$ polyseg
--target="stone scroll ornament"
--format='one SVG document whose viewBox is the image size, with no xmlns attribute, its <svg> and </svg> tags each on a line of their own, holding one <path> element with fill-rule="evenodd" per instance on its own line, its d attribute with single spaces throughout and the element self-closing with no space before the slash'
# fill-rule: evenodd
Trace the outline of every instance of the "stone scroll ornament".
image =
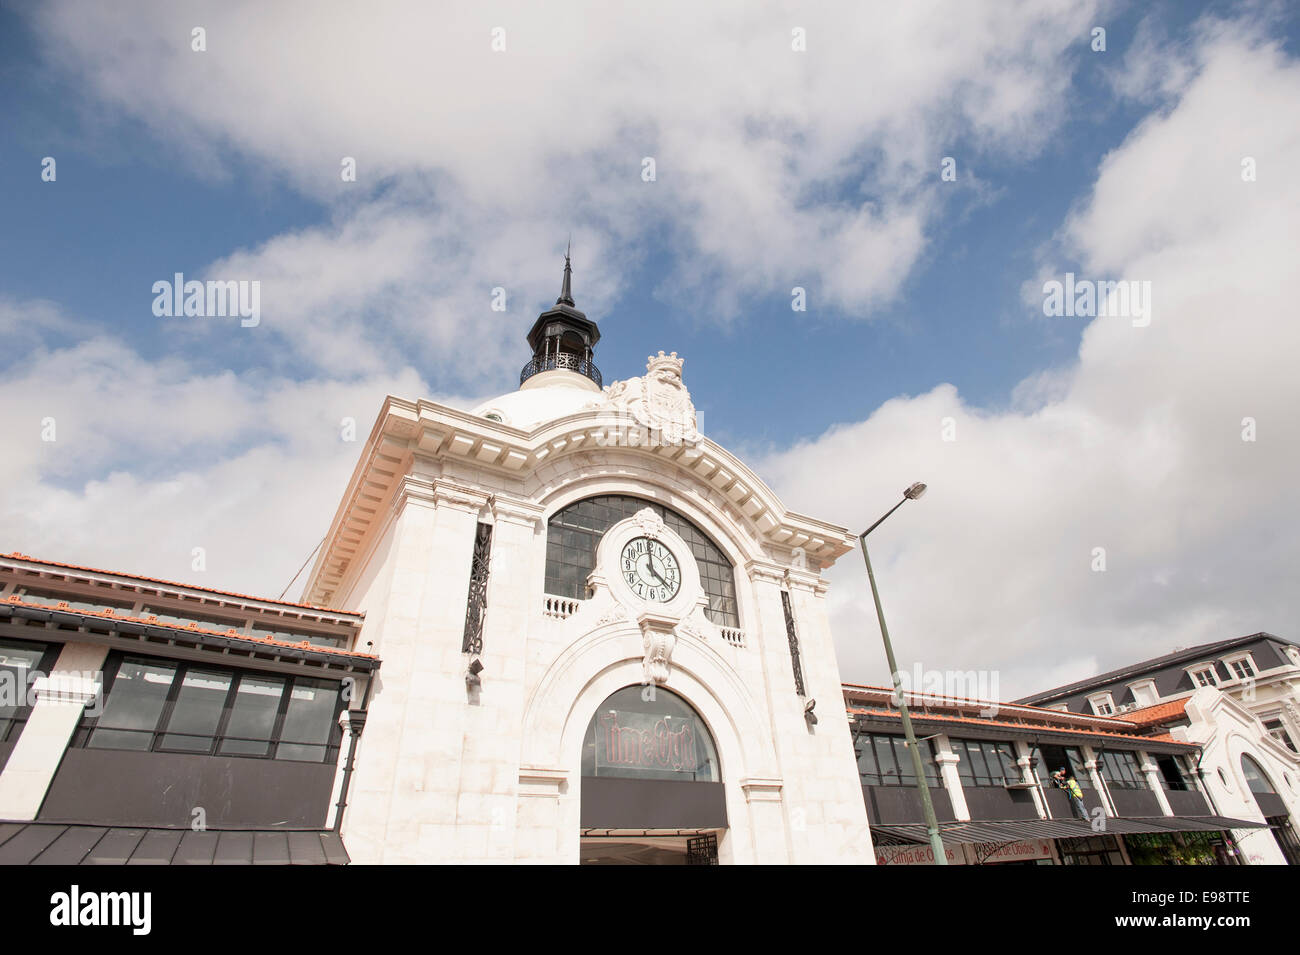
<svg viewBox="0 0 1300 955">
<path fill-rule="evenodd" d="M 644 676 L 646 684 L 666 684 L 670 674 L 671 656 L 676 644 L 676 636 L 673 631 L 645 628 L 643 632 L 643 645 L 645 652 L 643 663 Z"/>
<path fill-rule="evenodd" d="M 653 539 L 658 539 L 665 529 L 665 523 L 662 517 L 652 508 L 647 507 L 636 512 L 632 519 L 634 523 L 638 528 L 643 536 Z"/>
</svg>

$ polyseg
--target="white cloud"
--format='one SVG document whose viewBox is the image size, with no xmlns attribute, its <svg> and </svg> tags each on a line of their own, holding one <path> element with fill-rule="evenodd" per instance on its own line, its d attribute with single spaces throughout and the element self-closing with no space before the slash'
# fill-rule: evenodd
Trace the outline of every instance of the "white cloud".
<svg viewBox="0 0 1300 955">
<path fill-rule="evenodd" d="M 1084 334 L 1077 365 L 1033 375 L 1017 391 L 1014 411 L 984 414 L 965 405 L 951 386 L 886 403 L 865 422 L 845 426 L 760 462 L 759 468 L 792 505 L 865 528 L 915 479 L 929 482 L 931 493 L 901 510 L 869 538 L 899 663 L 937 669 L 998 669 L 1003 697 L 1019 695 L 1183 646 L 1264 630 L 1296 637 L 1300 446 L 1295 369 L 1300 363 L 1300 336 L 1289 279 L 1300 250 L 1294 223 L 1300 220 L 1300 130 L 1280 119 L 1300 98 L 1300 66 L 1247 33 L 1218 29 L 1202 38 L 1200 71 L 1190 75 L 1172 110 L 1150 118 L 1104 161 L 1094 191 L 1064 225 L 1062 241 L 1080 260 L 1076 269 L 1099 278 L 1111 275 L 1152 281 L 1155 310 L 1150 327 L 1136 328 L 1127 319 L 1097 318 Z M 834 571 L 834 623 L 846 678 L 887 680 L 875 617 L 859 556 L 849 554 Z M 1240 180 L 1240 156 L 1256 155 L 1262 172 L 1258 183 Z M 1240 439 L 1245 417 L 1257 419 L 1258 441 Z M 941 419 L 956 421 L 956 442 L 941 441 Z M 1106 548 L 1106 572 L 1091 570 L 1095 547 Z"/>
<path fill-rule="evenodd" d="M 1086 49 L 1091 2 L 834 5 L 663 2 L 641 9 L 608 4 L 314 4 L 206 3 L 130 8 L 70 0 L 42 7 L 34 16 L 53 63 L 72 71 L 114 108 L 147 124 L 180 161 L 205 170 L 230 150 L 343 210 L 341 225 L 287 236 L 221 264 L 263 276 L 277 319 L 302 330 L 289 344 L 327 369 L 380 367 L 386 349 L 419 344 L 444 367 L 458 367 L 437 345 L 454 320 L 492 324 L 481 312 L 488 263 L 513 268 L 524 240 L 533 263 L 573 228 L 583 233 L 581 264 L 617 288 L 619 271 L 648 239 L 671 232 L 685 265 L 664 285 L 733 318 L 749 296 L 787 296 L 795 283 L 811 289 L 814 304 L 862 312 L 895 296 L 924 250 L 928 228 L 954 191 L 939 180 L 939 160 L 962 143 L 961 168 L 980 155 L 1018 158 L 1040 149 L 1063 117 L 1073 52 Z M 402 306 L 384 330 L 356 318 L 363 307 Z M 376 199 L 394 184 L 426 192 L 417 204 Z M 338 164 L 345 155 L 357 159 L 359 183 L 341 183 Z M 207 30 L 207 52 L 190 49 L 190 30 L 200 24 Z M 645 155 L 657 159 L 657 181 L 640 180 Z M 505 29 L 506 52 L 491 52 L 491 29 Z M 806 30 L 807 52 L 791 50 L 791 31 Z M 523 268 L 504 273 L 519 283 L 533 277 Z"/>
<path fill-rule="evenodd" d="M 54 350 L 33 352 L 0 382 L 0 438 L 7 452 L 0 460 L 0 550 L 258 594 L 277 595 L 326 530 L 385 393 L 411 397 L 431 396 L 429 387 L 410 369 L 348 381 L 298 381 L 256 373 L 203 375 L 181 360 L 147 360 L 116 340 L 101 337 Z M 8 313 L 26 328 L 64 327 L 68 321 L 43 303 L 9 303 Z M 206 572 L 193 571 L 191 553 L 196 546 L 206 549 Z M 355 418 L 357 441 L 342 441 L 342 418 Z M 474 400 L 444 396 L 434 399 L 462 407 Z M 43 440 L 46 419 L 53 419 L 53 441 Z"/>
</svg>

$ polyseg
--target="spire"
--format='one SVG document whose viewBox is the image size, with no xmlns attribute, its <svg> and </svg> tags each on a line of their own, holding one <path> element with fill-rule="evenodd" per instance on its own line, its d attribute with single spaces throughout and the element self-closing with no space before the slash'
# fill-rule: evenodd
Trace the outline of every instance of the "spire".
<svg viewBox="0 0 1300 955">
<path fill-rule="evenodd" d="M 571 289 L 571 266 L 570 262 L 571 238 L 569 244 L 566 248 L 565 265 L 561 294 L 556 301 L 557 305 L 567 305 L 571 307 L 575 307 L 575 302 L 572 296 Z"/>
</svg>

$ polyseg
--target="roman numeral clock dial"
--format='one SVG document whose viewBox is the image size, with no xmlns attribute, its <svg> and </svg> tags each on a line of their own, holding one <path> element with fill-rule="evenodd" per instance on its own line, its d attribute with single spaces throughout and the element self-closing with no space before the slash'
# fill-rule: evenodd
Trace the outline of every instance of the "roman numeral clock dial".
<svg viewBox="0 0 1300 955">
<path fill-rule="evenodd" d="M 669 548 L 659 541 L 646 537 L 638 537 L 627 542 L 622 550 L 620 567 L 623 578 L 634 594 L 646 601 L 664 603 L 673 599 L 681 588 L 681 569 L 677 558 Z"/>
</svg>

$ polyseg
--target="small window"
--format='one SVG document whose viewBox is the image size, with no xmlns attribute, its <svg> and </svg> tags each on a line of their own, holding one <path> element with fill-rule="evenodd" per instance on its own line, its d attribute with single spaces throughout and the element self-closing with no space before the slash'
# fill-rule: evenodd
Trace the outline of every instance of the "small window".
<svg viewBox="0 0 1300 955">
<path fill-rule="evenodd" d="M 22 586 L 15 589 L 14 593 L 25 603 L 56 607 L 61 603 L 66 603 L 69 610 L 103 611 L 109 609 L 124 611 L 133 609 L 134 601 L 107 598 L 96 595 L 85 595 L 33 588 Z"/>
<path fill-rule="evenodd" d="M 1296 744 L 1288 732 L 1280 718 L 1273 718 L 1262 721 L 1269 736 L 1293 752 L 1298 752 Z"/>
<path fill-rule="evenodd" d="M 1158 695 L 1154 683 L 1148 680 L 1130 685 L 1130 689 L 1136 707 L 1147 707 L 1155 704 L 1158 700 Z"/>
<path fill-rule="evenodd" d="M 1195 669 L 1191 671 L 1192 679 L 1197 687 L 1218 686 L 1218 681 L 1213 666 L 1208 666 Z"/>
<path fill-rule="evenodd" d="M 1114 704 L 1110 693 L 1099 694 L 1089 698 L 1089 701 L 1095 714 L 1099 716 L 1108 716 L 1114 714 Z"/>
<path fill-rule="evenodd" d="M 1249 657 L 1245 656 L 1227 661 L 1227 665 L 1230 673 L 1235 679 L 1247 679 L 1252 678 L 1257 674 Z"/>
</svg>

